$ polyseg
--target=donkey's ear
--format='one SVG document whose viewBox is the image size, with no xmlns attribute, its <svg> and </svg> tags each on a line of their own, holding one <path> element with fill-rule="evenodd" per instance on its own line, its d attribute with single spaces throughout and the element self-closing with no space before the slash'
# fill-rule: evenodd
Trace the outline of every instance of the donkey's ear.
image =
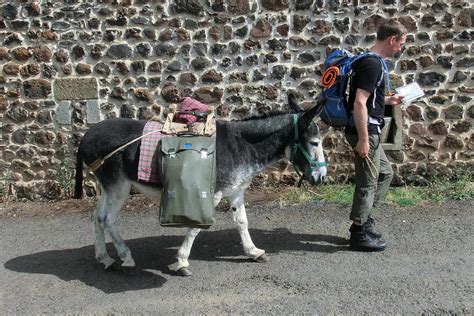
<svg viewBox="0 0 474 316">
<path fill-rule="evenodd" d="M 316 105 L 314 106 L 316 109 L 315 117 L 318 117 L 321 113 L 324 107 L 324 98 L 322 93 L 321 93 L 316 100 Z"/>
<path fill-rule="evenodd" d="M 295 95 L 291 93 L 288 96 L 288 101 L 290 109 L 295 113 L 304 112 L 304 110 L 298 103 Z"/>
<path fill-rule="evenodd" d="M 302 115 L 300 119 L 300 127 L 304 129 L 309 127 L 310 124 L 313 119 L 318 116 L 322 112 L 324 104 L 322 96 L 320 95 L 316 101 L 316 104 Z"/>
</svg>

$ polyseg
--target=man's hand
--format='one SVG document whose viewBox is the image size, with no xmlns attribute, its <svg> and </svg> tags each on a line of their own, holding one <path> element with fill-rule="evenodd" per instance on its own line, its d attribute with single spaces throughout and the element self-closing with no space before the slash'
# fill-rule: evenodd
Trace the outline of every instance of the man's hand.
<svg viewBox="0 0 474 316">
<path fill-rule="evenodd" d="M 387 96 L 385 98 L 385 104 L 392 105 L 397 105 L 401 103 L 404 97 L 404 96 L 397 94 L 393 94 L 395 95 Z"/>
<path fill-rule="evenodd" d="M 361 158 L 365 158 L 368 157 L 370 147 L 368 139 L 367 140 L 363 140 L 359 139 L 354 150 Z"/>
<path fill-rule="evenodd" d="M 365 158 L 369 156 L 369 152 L 370 148 L 369 141 L 368 139 L 364 141 L 364 140 L 359 139 L 355 148 L 354 147 L 354 151 L 362 158 Z"/>
</svg>

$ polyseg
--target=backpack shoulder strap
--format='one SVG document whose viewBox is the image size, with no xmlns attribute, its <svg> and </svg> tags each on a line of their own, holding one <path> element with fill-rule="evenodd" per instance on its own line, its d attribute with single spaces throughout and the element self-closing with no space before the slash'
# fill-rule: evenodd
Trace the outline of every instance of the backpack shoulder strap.
<svg viewBox="0 0 474 316">
<path fill-rule="evenodd" d="M 377 83 L 377 87 L 379 87 L 380 86 L 382 82 L 384 77 L 388 78 L 386 79 L 387 89 L 389 93 L 391 92 L 391 88 L 390 83 L 388 72 L 388 67 L 383 57 L 373 52 L 368 51 L 370 52 L 365 52 L 358 55 L 353 59 L 352 63 L 362 58 L 368 57 L 369 56 L 377 58 L 380 62 L 382 66 L 382 73 L 378 82 Z"/>
</svg>

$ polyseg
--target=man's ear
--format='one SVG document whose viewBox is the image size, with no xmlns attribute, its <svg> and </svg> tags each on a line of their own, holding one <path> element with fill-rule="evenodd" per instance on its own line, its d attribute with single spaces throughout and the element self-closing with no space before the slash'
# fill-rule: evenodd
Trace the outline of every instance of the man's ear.
<svg viewBox="0 0 474 316">
<path fill-rule="evenodd" d="M 395 35 L 391 36 L 389 38 L 389 44 L 392 45 L 394 44 L 397 39 Z"/>
</svg>

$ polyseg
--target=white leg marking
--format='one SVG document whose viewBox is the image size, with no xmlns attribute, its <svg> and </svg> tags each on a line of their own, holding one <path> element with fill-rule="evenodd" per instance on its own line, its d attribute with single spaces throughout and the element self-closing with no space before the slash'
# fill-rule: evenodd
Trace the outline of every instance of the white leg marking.
<svg viewBox="0 0 474 316">
<path fill-rule="evenodd" d="M 181 246 L 178 251 L 176 256 L 177 262 L 169 266 L 169 269 L 173 271 L 177 271 L 182 268 L 186 268 L 190 266 L 188 260 L 194 240 L 201 230 L 202 229 L 194 228 L 189 228 L 187 232 L 186 236 Z"/>
<path fill-rule="evenodd" d="M 169 269 L 173 271 L 177 271 L 182 268 L 189 268 L 189 261 L 188 261 L 194 240 L 201 230 L 197 228 L 189 228 L 182 244 L 177 253 L 176 257 L 177 261 L 169 266 Z M 222 197 L 222 192 L 216 192 L 214 196 L 214 206 L 216 206 L 220 201 Z"/>
<path fill-rule="evenodd" d="M 249 233 L 248 228 L 248 222 L 245 209 L 244 202 L 244 191 L 241 191 L 231 196 L 231 204 L 233 208 L 233 220 L 236 225 L 240 235 L 243 247 L 244 253 L 249 257 L 255 259 L 265 254 L 265 251 L 256 247 L 253 242 Z"/>
</svg>

